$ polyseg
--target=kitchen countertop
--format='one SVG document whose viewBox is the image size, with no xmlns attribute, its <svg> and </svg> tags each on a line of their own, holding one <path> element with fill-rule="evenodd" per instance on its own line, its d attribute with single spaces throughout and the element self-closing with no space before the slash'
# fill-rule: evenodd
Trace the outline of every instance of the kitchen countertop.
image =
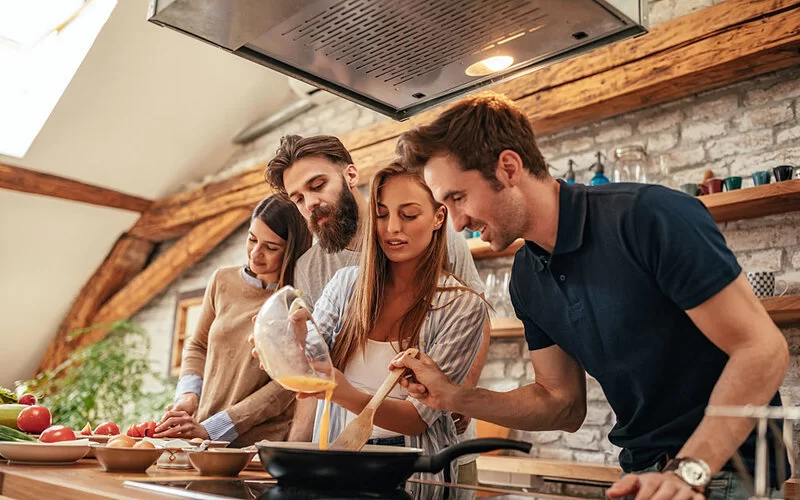
<svg viewBox="0 0 800 500">
<path fill-rule="evenodd" d="M 156 494 L 124 486 L 123 481 L 157 480 L 206 479 L 215 479 L 208 476 L 201 476 L 194 470 L 179 470 L 161 469 L 156 466 L 151 466 L 146 473 L 106 473 L 95 459 L 85 459 L 71 465 L 12 465 L 0 461 L 0 494 L 18 500 L 34 499 L 87 500 L 112 499 L 116 500 L 163 499 L 176 497 Z M 238 477 L 244 479 L 268 478 L 266 471 L 245 470 Z"/>
</svg>

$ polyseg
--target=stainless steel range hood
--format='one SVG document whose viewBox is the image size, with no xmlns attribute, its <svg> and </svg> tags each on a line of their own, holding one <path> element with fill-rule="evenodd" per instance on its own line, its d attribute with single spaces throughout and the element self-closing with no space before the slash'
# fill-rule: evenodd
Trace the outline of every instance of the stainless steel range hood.
<svg viewBox="0 0 800 500">
<path fill-rule="evenodd" d="M 400 120 L 443 102 L 572 56 L 646 31 L 646 0 L 151 0 L 149 20 L 160 25 L 167 26 Z"/>
</svg>

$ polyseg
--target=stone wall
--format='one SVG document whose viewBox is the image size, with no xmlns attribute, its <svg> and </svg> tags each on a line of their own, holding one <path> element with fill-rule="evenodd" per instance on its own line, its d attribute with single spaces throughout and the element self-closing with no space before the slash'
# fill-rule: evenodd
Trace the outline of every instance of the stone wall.
<svg viewBox="0 0 800 500">
<path fill-rule="evenodd" d="M 741 175 L 746 177 L 745 187 L 750 186 L 749 173 L 784 163 L 800 163 L 800 125 L 797 114 L 800 95 L 800 69 L 793 68 L 676 101 L 540 137 L 539 144 L 558 176 L 565 172 L 568 159 L 573 159 L 582 169 L 591 165 L 598 150 L 612 159 L 615 146 L 638 143 L 646 147 L 658 182 L 674 187 L 686 182 L 698 182 L 708 168 L 717 176 Z M 724 223 L 719 226 L 745 270 L 773 270 L 791 285 L 788 293 L 800 294 L 800 213 Z M 153 359 L 167 371 L 176 301 L 179 293 L 204 287 L 213 270 L 220 266 L 241 264 L 246 260 L 243 252 L 246 229 L 242 228 L 187 272 L 133 318 L 149 331 L 153 338 Z M 279 138 L 285 134 L 342 134 L 386 119 L 352 103 L 336 99 L 303 115 L 238 152 L 218 174 L 202 180 L 208 182 L 265 162 L 277 148 Z M 535 443 L 533 454 L 540 457 L 611 463 L 616 461 L 617 450 L 605 439 L 615 419 L 597 381 L 588 379 L 589 412 L 584 426 L 574 434 L 557 432 L 525 433 L 521 436 Z M 533 372 L 523 340 L 493 339 L 489 358 L 480 385 L 500 390 L 509 390 L 533 381 Z M 789 404 L 800 404 L 800 328 L 785 328 L 784 332 L 792 349 L 791 368 L 781 391 Z M 651 0 L 651 25 L 719 2 L 711 0 Z M 484 278 L 491 272 L 508 270 L 512 261 L 510 257 L 478 261 L 478 268 Z M 582 170 L 578 176 L 578 182 L 588 182 L 591 173 Z"/>
</svg>

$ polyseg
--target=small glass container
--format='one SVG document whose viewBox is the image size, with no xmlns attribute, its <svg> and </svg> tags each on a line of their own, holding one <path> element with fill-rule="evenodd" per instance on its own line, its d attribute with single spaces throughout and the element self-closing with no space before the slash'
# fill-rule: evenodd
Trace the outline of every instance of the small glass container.
<svg viewBox="0 0 800 500">
<path fill-rule="evenodd" d="M 596 152 L 597 161 L 593 167 L 595 174 L 590 181 L 590 185 L 597 185 L 609 183 L 609 179 L 605 176 L 604 171 L 604 166 L 601 160 L 602 155 L 599 151 L 597 154 Z"/>
<path fill-rule="evenodd" d="M 649 167 L 647 154 L 643 146 L 639 145 L 631 145 L 617 148 L 615 149 L 615 163 L 613 175 L 614 182 L 630 182 L 645 183 L 652 182 L 650 178 L 652 174 Z"/>
</svg>

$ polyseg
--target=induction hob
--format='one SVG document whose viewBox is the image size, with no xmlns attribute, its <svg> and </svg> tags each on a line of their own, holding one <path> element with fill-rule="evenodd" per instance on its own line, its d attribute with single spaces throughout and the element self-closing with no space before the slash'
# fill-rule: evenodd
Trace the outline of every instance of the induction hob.
<svg viewBox="0 0 800 500">
<path fill-rule="evenodd" d="M 550 497 L 546 495 L 538 496 L 532 493 L 491 488 L 460 486 L 411 480 L 407 484 L 405 490 L 397 490 L 381 493 L 370 493 L 305 489 L 280 485 L 273 479 L 232 479 L 225 480 L 209 479 L 142 482 L 132 481 L 125 481 L 125 486 L 178 497 L 196 500 L 218 500 L 223 499 L 246 500 L 340 500 L 373 499 L 406 500 L 466 500 L 473 499 L 477 496 L 491 498 L 498 500 L 524 499 Z"/>
</svg>

